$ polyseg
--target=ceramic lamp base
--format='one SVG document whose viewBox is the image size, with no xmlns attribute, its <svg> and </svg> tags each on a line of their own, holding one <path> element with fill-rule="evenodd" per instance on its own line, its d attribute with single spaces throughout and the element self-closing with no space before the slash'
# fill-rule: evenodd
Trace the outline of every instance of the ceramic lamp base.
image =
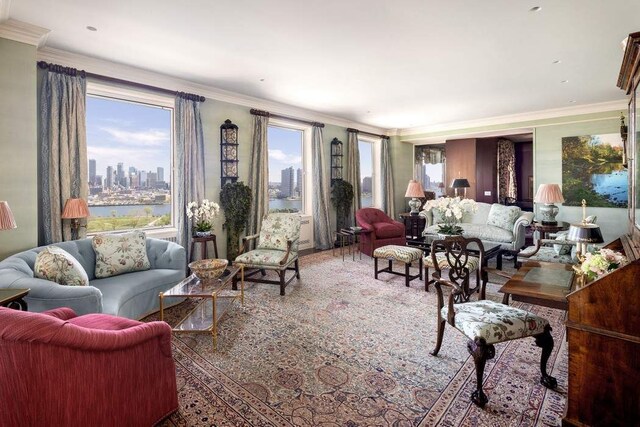
<svg viewBox="0 0 640 427">
<path fill-rule="evenodd" d="M 413 215 L 417 215 L 419 214 L 419 210 L 422 204 L 422 202 L 417 198 L 412 198 L 408 203 L 408 204 L 411 209 L 410 214 Z"/>
<path fill-rule="evenodd" d="M 543 225 L 557 225 L 556 217 L 559 211 L 559 208 L 553 204 L 544 204 L 539 207 L 539 211 L 540 221 Z"/>
</svg>

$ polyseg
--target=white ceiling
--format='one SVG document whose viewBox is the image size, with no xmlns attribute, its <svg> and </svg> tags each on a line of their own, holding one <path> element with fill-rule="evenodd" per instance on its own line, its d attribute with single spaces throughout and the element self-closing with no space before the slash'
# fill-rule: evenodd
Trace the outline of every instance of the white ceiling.
<svg viewBox="0 0 640 427">
<path fill-rule="evenodd" d="M 47 46 L 134 66 L 244 94 L 308 109 L 383 128 L 405 128 L 454 122 L 624 99 L 624 93 L 615 87 L 622 56 L 620 41 L 630 33 L 640 30 L 640 0 L 320 0 L 316 1 L 294 0 L 193 0 L 186 2 L 159 0 L 12 0 L 9 9 L 9 17 L 50 29 Z M 529 12 L 534 5 L 543 7 L 539 12 Z M 87 31 L 86 26 L 96 26 L 98 32 Z"/>
</svg>

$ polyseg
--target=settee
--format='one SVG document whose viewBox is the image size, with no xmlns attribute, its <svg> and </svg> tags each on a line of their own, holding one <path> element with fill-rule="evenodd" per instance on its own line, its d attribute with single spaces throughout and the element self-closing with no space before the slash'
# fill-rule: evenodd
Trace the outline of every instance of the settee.
<svg viewBox="0 0 640 427">
<path fill-rule="evenodd" d="M 95 278 L 96 255 L 90 238 L 58 243 L 54 245 L 72 255 L 86 271 L 89 281 L 89 286 L 68 286 L 34 277 L 34 268 L 36 257 L 46 246 L 31 249 L 11 256 L 0 262 L 0 288 L 30 288 L 29 294 L 24 298 L 28 305 L 29 311 L 41 312 L 60 307 L 69 307 L 79 315 L 90 313 L 105 313 L 133 319 L 138 319 L 159 309 L 158 293 L 170 288 L 186 277 L 186 252 L 180 245 L 168 241 L 150 238 L 146 238 L 146 252 L 150 265 L 150 269 L 101 278 Z"/>
<path fill-rule="evenodd" d="M 499 244 L 503 250 L 517 253 L 525 244 L 525 236 L 526 228 L 533 220 L 534 216 L 532 212 L 521 211 L 519 207 L 477 202 L 477 211 L 473 213 L 465 212 L 459 225 L 463 230 L 463 236 L 469 238 L 477 238 L 487 243 Z M 433 210 L 424 210 L 419 213 L 426 221 L 423 236 L 438 234 L 438 215 L 434 216 Z"/>
</svg>

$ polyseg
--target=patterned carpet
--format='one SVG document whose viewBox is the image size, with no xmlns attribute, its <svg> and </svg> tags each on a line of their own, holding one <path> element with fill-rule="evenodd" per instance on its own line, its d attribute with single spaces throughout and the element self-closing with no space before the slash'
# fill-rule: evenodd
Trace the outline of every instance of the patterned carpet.
<svg viewBox="0 0 640 427">
<path fill-rule="evenodd" d="M 549 362 L 550 373 L 558 379 L 558 389 L 552 392 L 539 384 L 539 349 L 531 338 L 496 345 L 496 357 L 486 364 L 484 389 L 490 400 L 484 411 L 470 403 L 469 397 L 475 385 L 474 365 L 466 350 L 466 338 L 448 325 L 439 357 L 428 355 L 436 343 L 436 292 L 426 293 L 417 279 L 406 289 L 403 277 L 380 274 L 380 280 L 373 279 L 373 260 L 367 257 L 354 261 L 332 256 L 330 251 L 305 256 L 300 260 L 302 280 L 289 284 L 286 297 L 279 297 L 277 286 L 262 284 L 247 284 L 244 307 L 236 306 L 220 324 L 218 351 L 214 353 L 210 334 L 175 334 L 173 352 L 176 361 L 180 410 L 163 423 L 167 426 L 314 426 L 510 426 L 559 425 L 565 405 L 567 370 L 567 355 L 563 324 L 565 312 L 531 305 L 519 305 L 550 320 L 556 345 Z M 168 322 L 174 322 L 194 305 L 190 301 L 169 309 Z M 490 297 L 497 300 L 496 285 L 489 285 Z"/>
</svg>

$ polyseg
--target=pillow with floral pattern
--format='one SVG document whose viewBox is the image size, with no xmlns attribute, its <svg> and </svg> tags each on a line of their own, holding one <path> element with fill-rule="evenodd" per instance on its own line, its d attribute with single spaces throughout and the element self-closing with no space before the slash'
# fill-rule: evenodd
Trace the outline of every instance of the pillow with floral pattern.
<svg viewBox="0 0 640 427">
<path fill-rule="evenodd" d="M 95 278 L 103 278 L 136 271 L 147 270 L 151 268 L 146 251 L 146 236 L 144 232 L 140 231 L 132 231 L 132 232 L 117 234 L 100 234 L 93 237 L 92 244 L 93 248 L 96 254 Z"/>
<path fill-rule="evenodd" d="M 34 277 L 55 282 L 61 285 L 74 286 L 85 286 L 89 284 L 88 275 L 78 260 L 66 251 L 56 246 L 48 246 L 37 254 L 34 269 Z"/>
</svg>

